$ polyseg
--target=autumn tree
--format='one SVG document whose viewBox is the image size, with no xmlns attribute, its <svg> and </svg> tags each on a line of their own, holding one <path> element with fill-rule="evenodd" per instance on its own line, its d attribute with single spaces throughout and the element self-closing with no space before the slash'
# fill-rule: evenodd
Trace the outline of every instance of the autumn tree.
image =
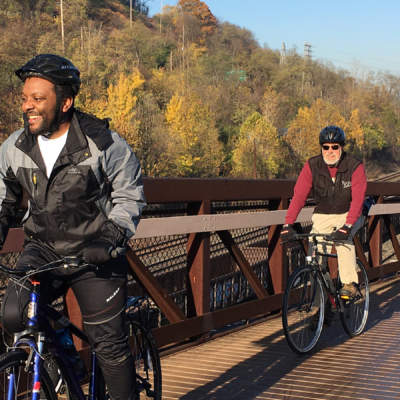
<svg viewBox="0 0 400 400">
<path fill-rule="evenodd" d="M 160 176 L 168 176 L 168 135 L 166 135 L 167 128 L 165 124 L 164 116 L 159 108 L 155 99 L 150 92 L 141 91 L 136 105 L 135 116 L 138 122 L 137 129 L 137 144 L 135 148 L 135 154 L 139 159 L 144 175 L 153 177 Z"/>
<path fill-rule="evenodd" d="M 86 98 L 86 102 L 83 106 L 84 110 L 93 113 L 102 118 L 110 118 L 111 122 L 111 127 L 120 133 L 134 149 L 136 152 L 139 148 L 140 140 L 138 132 L 140 123 L 137 118 L 137 108 L 138 96 L 145 81 L 141 73 L 135 68 L 130 75 L 120 74 L 116 83 L 111 83 L 107 90 L 107 97 L 91 99 L 90 97 Z M 81 105 L 78 100 L 77 105 Z"/>
<path fill-rule="evenodd" d="M 286 137 L 286 141 L 289 143 L 293 150 L 302 162 L 303 162 L 310 157 L 319 153 L 319 133 L 324 126 L 332 125 L 336 125 L 341 127 L 345 127 L 345 120 L 335 105 L 322 100 L 323 99 L 318 99 L 309 107 L 303 107 L 299 108 L 297 115 L 294 120 L 290 123 Z"/>
<path fill-rule="evenodd" d="M 198 20 L 200 26 L 201 36 L 200 41 L 203 45 L 207 38 L 212 35 L 215 31 L 217 26 L 217 21 L 216 19 L 205 2 L 198 0 L 179 0 L 178 5 L 182 10 L 185 13 L 189 14 L 193 16 Z"/>
<path fill-rule="evenodd" d="M 279 172 L 283 169 L 287 159 L 282 141 L 278 136 L 276 128 L 258 112 L 253 112 L 242 125 L 235 149 L 234 149 L 232 158 L 233 164 L 232 174 L 235 176 L 259 178 L 273 178 L 279 175 Z"/>
<path fill-rule="evenodd" d="M 283 94 L 279 93 L 270 86 L 268 86 L 265 90 L 263 97 L 260 103 L 260 108 L 265 119 L 271 123 L 271 124 L 279 129 L 283 129 L 285 127 L 286 117 L 286 110 L 285 103 L 287 102 L 287 98 Z"/>
<path fill-rule="evenodd" d="M 202 102 L 200 98 L 194 94 L 190 94 L 186 96 L 175 94 L 171 99 L 167 107 L 165 115 L 168 127 L 169 139 L 169 145 L 170 169 L 172 174 L 176 176 L 192 176 L 196 177 L 207 176 L 218 176 L 222 159 L 221 143 L 218 140 L 218 132 L 215 125 L 215 116 L 208 106 Z"/>
</svg>

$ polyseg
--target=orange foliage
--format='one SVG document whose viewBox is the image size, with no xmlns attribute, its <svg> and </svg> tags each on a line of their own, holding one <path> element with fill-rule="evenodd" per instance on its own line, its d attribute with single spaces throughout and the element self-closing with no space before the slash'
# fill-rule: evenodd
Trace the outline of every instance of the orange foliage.
<svg viewBox="0 0 400 400">
<path fill-rule="evenodd" d="M 212 34 L 216 30 L 217 22 L 216 18 L 211 12 L 209 8 L 203 1 L 197 0 L 179 0 L 178 4 L 182 9 L 185 13 L 191 14 L 200 20 L 201 27 L 201 31 L 203 34 L 203 39 Z"/>
</svg>

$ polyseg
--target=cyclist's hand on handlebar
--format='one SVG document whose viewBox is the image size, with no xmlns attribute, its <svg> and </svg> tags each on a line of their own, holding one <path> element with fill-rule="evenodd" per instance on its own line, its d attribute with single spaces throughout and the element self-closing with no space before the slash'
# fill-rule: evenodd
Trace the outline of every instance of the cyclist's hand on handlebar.
<svg viewBox="0 0 400 400">
<path fill-rule="evenodd" d="M 112 244 L 108 241 L 103 239 L 98 239 L 91 242 L 83 251 L 83 257 L 84 261 L 88 263 L 97 265 L 105 263 L 111 259 L 111 252 L 113 248 Z"/>
<path fill-rule="evenodd" d="M 292 225 L 288 224 L 289 225 L 284 225 L 281 232 L 281 237 L 282 241 L 286 242 L 289 241 L 294 240 L 297 233 L 293 227 Z"/>
<path fill-rule="evenodd" d="M 347 225 L 343 225 L 343 226 L 335 231 L 330 235 L 329 234 L 329 239 L 334 240 L 341 241 L 345 241 L 349 239 L 351 232 L 351 227 Z"/>
<path fill-rule="evenodd" d="M 83 251 L 83 258 L 85 262 L 96 265 L 103 264 L 110 260 L 111 258 L 115 258 L 122 254 L 126 244 L 126 240 L 124 230 L 111 220 L 107 220 L 101 228 L 100 237 L 92 241 Z"/>
</svg>

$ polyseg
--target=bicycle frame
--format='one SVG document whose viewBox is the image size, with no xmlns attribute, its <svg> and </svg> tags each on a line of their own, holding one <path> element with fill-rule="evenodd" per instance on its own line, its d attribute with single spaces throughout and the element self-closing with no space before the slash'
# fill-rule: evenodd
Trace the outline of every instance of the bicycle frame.
<svg viewBox="0 0 400 400">
<path fill-rule="evenodd" d="M 48 348 L 62 370 L 63 376 L 67 381 L 69 389 L 80 400 L 96 400 L 96 395 L 95 391 L 97 380 L 96 372 L 97 368 L 97 359 L 95 353 L 91 351 L 89 387 L 89 397 L 85 396 L 78 378 L 73 368 L 66 360 L 65 353 L 61 344 L 57 341 L 55 332 L 47 319 L 58 322 L 63 327 L 68 327 L 74 335 L 87 342 L 87 336 L 63 315 L 47 304 L 42 310 L 40 303 L 40 296 L 39 292 L 40 282 L 32 281 L 33 286 L 28 307 L 28 313 L 27 330 L 14 335 L 14 339 L 13 348 L 22 347 L 29 347 L 30 351 L 30 356 L 28 357 L 27 366 L 31 361 L 33 356 L 33 367 L 32 400 L 40 400 L 40 371 L 43 360 L 43 354 L 45 342 L 49 344 Z M 14 384 L 15 378 L 14 374 L 10 374 L 7 400 L 13 400 L 15 395 L 14 390 Z M 38 322 L 41 312 L 47 317 L 43 319 L 43 331 L 38 331 Z"/>
<path fill-rule="evenodd" d="M 8 381 L 3 387 L 6 400 L 12 400 L 21 393 L 29 392 L 29 399 L 39 400 L 41 395 L 45 394 L 51 397 L 59 393 L 59 388 L 65 385 L 70 395 L 76 400 L 98 400 L 107 397 L 107 390 L 101 370 L 95 352 L 91 350 L 88 379 L 88 396 L 84 394 L 76 361 L 81 362 L 64 344 L 65 335 L 61 331 L 66 330 L 86 343 L 90 343 L 87 336 L 64 315 L 46 303 L 40 304 L 40 282 L 32 280 L 32 276 L 61 267 L 65 269 L 69 267 L 79 269 L 90 267 L 98 267 L 91 264 L 81 263 L 79 259 L 71 256 L 60 259 L 24 273 L 23 277 L 15 280 L 14 284 L 19 285 L 29 292 L 28 309 L 28 317 L 24 324 L 25 330 L 14 335 L 13 345 L 8 347 L 10 355 L 5 357 L 13 361 L 17 360 L 21 363 L 15 368 L 1 370 Z M 161 371 L 159 357 L 154 340 L 147 328 L 150 320 L 143 322 L 142 307 L 149 298 L 145 297 L 128 297 L 125 309 L 127 316 L 127 328 L 133 329 L 135 340 L 141 339 L 139 351 L 134 354 L 138 363 L 138 367 L 142 369 L 140 373 L 135 372 L 138 393 L 145 391 L 147 396 L 161 399 Z M 15 275 L 19 276 L 19 272 L 0 264 L 0 270 L 9 276 Z M 25 372 L 29 372 L 29 379 L 21 379 L 19 372 L 25 365 Z M 25 385 L 22 392 L 15 388 L 21 382 Z M 24 283 L 29 279 L 32 284 L 32 288 L 27 288 Z M 24 354 L 20 357 L 22 349 Z M 30 384 L 28 389 L 25 384 Z M 147 311 L 145 316 L 149 318 Z"/>
<path fill-rule="evenodd" d="M 337 259 L 337 254 L 333 254 L 325 252 L 320 252 L 318 249 L 318 244 L 317 237 L 326 235 L 317 235 L 312 236 L 310 243 L 310 254 L 306 256 L 306 261 L 308 265 L 312 266 L 320 277 L 324 287 L 325 291 L 332 306 L 342 310 L 343 306 L 343 303 L 341 299 L 338 295 L 337 288 L 334 284 L 329 270 L 328 261 L 329 258 L 333 258 Z M 318 257 L 322 257 L 322 263 L 318 262 Z M 322 243 L 323 245 L 327 243 Z"/>
</svg>

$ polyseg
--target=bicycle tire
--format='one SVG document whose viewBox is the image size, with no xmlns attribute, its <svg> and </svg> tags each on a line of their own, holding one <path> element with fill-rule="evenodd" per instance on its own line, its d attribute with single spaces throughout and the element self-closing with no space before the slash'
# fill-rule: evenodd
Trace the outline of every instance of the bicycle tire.
<svg viewBox="0 0 400 400">
<path fill-rule="evenodd" d="M 145 329 L 143 325 L 133 318 L 128 313 L 127 316 L 128 332 L 131 339 L 132 349 L 132 353 L 135 362 L 136 376 L 136 388 L 138 395 L 137 399 L 150 399 L 161 400 L 162 394 L 162 384 L 161 365 L 158 351 L 153 337 L 150 331 Z"/>
<path fill-rule="evenodd" d="M 342 304 L 340 315 L 341 322 L 346 333 L 351 337 L 359 335 L 363 332 L 367 322 L 369 310 L 369 288 L 368 277 L 364 267 L 358 259 L 356 261 L 359 282 L 357 285 L 357 295 L 349 300 L 338 299 Z"/>
<path fill-rule="evenodd" d="M 11 370 L 15 375 L 15 384 L 14 384 L 16 391 L 14 396 L 15 400 L 30 400 L 32 396 L 32 377 L 33 371 L 32 364 L 26 372 L 25 370 L 26 362 L 28 358 L 28 353 L 21 349 L 13 349 L 15 350 L 0 355 L 0 399 L 7 399 L 8 383 L 8 376 Z M 40 398 L 48 400 L 57 400 L 57 396 L 52 381 L 42 363 L 41 372 Z"/>
<path fill-rule="evenodd" d="M 284 293 L 282 309 L 282 321 L 285 337 L 291 349 L 298 354 L 304 354 L 310 352 L 316 345 L 323 329 L 325 296 L 322 282 L 318 274 L 310 267 L 305 266 L 295 270 L 289 278 L 287 286 Z"/>
</svg>

